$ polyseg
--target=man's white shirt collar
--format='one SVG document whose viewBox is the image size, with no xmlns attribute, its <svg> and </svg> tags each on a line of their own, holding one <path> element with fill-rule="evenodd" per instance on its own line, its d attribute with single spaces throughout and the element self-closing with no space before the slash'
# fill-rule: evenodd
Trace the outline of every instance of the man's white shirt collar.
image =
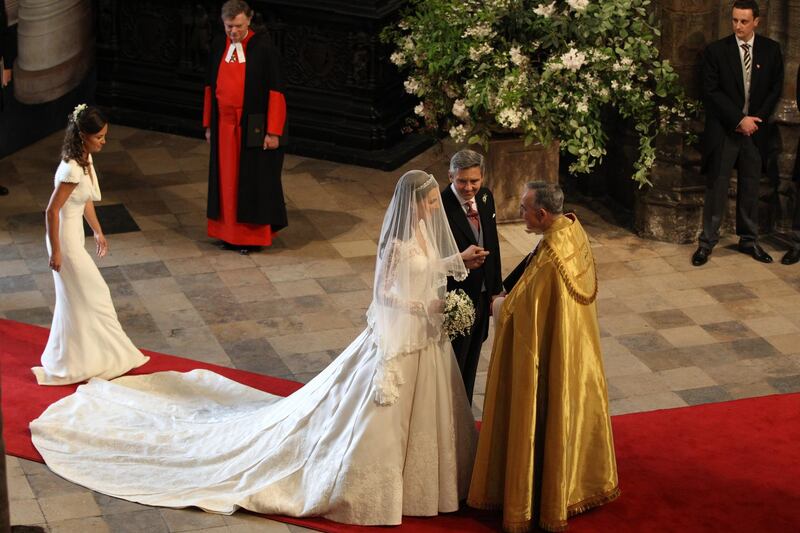
<svg viewBox="0 0 800 533">
<path fill-rule="evenodd" d="M 245 63 L 246 61 L 244 49 L 240 41 L 235 43 L 233 41 L 229 46 L 225 59 L 226 62 L 230 63 L 235 49 L 237 58 L 238 63 Z M 248 34 L 246 33 L 242 41 L 246 38 Z"/>
<path fill-rule="evenodd" d="M 755 36 L 755 32 L 754 32 L 750 39 L 746 41 L 741 40 L 737 35 L 736 37 L 737 45 L 740 49 L 741 52 L 741 45 L 746 44 L 748 44 L 750 49 L 751 55 L 752 53 Z"/>
</svg>

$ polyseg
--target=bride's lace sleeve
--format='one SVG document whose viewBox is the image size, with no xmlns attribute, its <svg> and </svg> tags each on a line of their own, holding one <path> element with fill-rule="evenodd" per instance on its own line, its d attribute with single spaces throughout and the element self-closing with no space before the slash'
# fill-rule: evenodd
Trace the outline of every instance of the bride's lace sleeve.
<svg viewBox="0 0 800 533">
<path fill-rule="evenodd" d="M 380 305 L 420 316 L 426 315 L 426 304 L 419 300 L 409 299 L 406 285 L 414 282 L 409 275 L 408 268 L 401 268 L 401 264 L 410 259 L 411 250 L 400 241 L 394 240 L 385 252 L 375 280 L 374 301 Z"/>
</svg>

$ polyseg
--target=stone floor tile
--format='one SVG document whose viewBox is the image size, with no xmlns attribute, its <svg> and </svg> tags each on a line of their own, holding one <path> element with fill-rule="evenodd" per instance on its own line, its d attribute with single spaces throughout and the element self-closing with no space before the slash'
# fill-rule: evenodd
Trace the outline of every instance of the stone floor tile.
<svg viewBox="0 0 800 533">
<path fill-rule="evenodd" d="M 170 530 L 159 508 L 148 508 L 143 505 L 141 510 L 123 512 L 110 514 L 104 513 L 104 518 L 113 533 L 137 533 L 141 532 L 154 533 L 168 533 Z"/>
<path fill-rule="evenodd" d="M 7 482 L 8 496 L 11 501 L 33 499 L 35 496 L 25 476 L 21 474 L 17 475 L 7 475 Z"/>
<path fill-rule="evenodd" d="M 778 312 L 768 303 L 763 300 L 744 299 L 724 303 L 734 318 L 740 320 L 745 320 L 755 318 L 761 318 L 778 316 Z"/>
<path fill-rule="evenodd" d="M 43 465 L 38 465 L 41 466 L 37 473 L 31 474 L 28 470 L 34 470 L 23 463 L 23 469 L 26 473 L 28 482 L 36 497 L 39 499 L 62 496 L 66 494 L 70 494 L 83 492 L 83 488 L 67 481 L 55 475 Z"/>
<path fill-rule="evenodd" d="M 657 372 L 662 380 L 666 383 L 670 390 L 674 391 L 715 386 L 717 382 L 701 369 L 697 367 L 681 367 Z"/>
<path fill-rule="evenodd" d="M 753 383 L 735 383 L 723 385 L 724 387 L 732 399 L 738 399 L 751 398 L 770 395 L 777 394 L 777 390 L 765 381 L 760 381 Z"/>
<path fill-rule="evenodd" d="M 21 259 L 8 260 L 0 261 L 0 277 L 16 276 L 30 274 L 31 272 L 25 260 Z"/>
<path fill-rule="evenodd" d="M 133 281 L 169 277 L 171 274 L 169 270 L 161 260 L 151 262 L 123 265 L 120 268 L 128 280 Z"/>
<path fill-rule="evenodd" d="M 218 514 L 207 513 L 197 509 L 159 509 L 161 514 L 168 527 L 170 532 L 180 532 L 215 527 L 221 527 L 226 525 L 223 516 Z"/>
<path fill-rule="evenodd" d="M 717 322 L 703 325 L 702 328 L 718 341 L 727 341 L 744 338 L 757 337 L 756 333 L 741 322 L 737 321 L 727 321 L 725 322 Z"/>
<path fill-rule="evenodd" d="M 800 333 L 791 333 L 791 334 L 767 336 L 763 338 L 783 354 L 791 354 L 800 353 Z"/>
<path fill-rule="evenodd" d="M 796 334 L 800 333 L 800 327 L 783 317 L 777 316 L 775 317 L 763 317 L 746 319 L 742 322 L 758 335 L 764 337 L 791 334 Z M 800 346 L 799 344 L 796 351 L 800 351 Z"/>
<path fill-rule="evenodd" d="M 29 291 L 21 291 L 3 295 L 0 299 L 0 312 L 23 309 L 27 309 L 43 307 L 47 307 L 48 303 L 39 290 L 31 290 Z"/>
<path fill-rule="evenodd" d="M 728 348 L 741 359 L 748 359 L 773 356 L 778 354 L 777 350 L 763 338 L 750 338 L 734 340 L 721 345 Z"/>
<path fill-rule="evenodd" d="M 36 499 L 28 499 L 26 500 L 15 500 L 10 503 L 10 520 L 12 525 L 38 524 L 46 522 L 38 502 Z"/>
<path fill-rule="evenodd" d="M 709 324 L 720 322 L 728 322 L 734 320 L 735 316 L 723 304 L 713 304 L 709 305 L 692 306 L 680 309 L 698 325 Z"/>
<path fill-rule="evenodd" d="M 670 390 L 666 381 L 658 374 L 649 373 L 643 374 L 619 376 L 613 376 L 609 378 L 609 382 L 627 397 L 647 395 L 657 393 L 666 392 Z"/>
<path fill-rule="evenodd" d="M 718 284 L 704 287 L 704 290 L 716 300 L 721 303 L 749 299 L 756 299 L 756 295 L 749 289 L 739 282 L 734 283 Z"/>
<path fill-rule="evenodd" d="M 646 365 L 651 371 L 656 372 L 690 366 L 692 366 L 691 358 L 686 356 L 684 349 L 677 348 L 674 348 L 663 351 L 649 352 L 637 352 L 636 358 L 642 363 Z"/>
<path fill-rule="evenodd" d="M 686 402 L 674 392 L 668 391 L 629 397 L 610 402 L 611 415 L 618 415 L 630 413 L 682 407 L 688 406 Z"/>
<path fill-rule="evenodd" d="M 640 316 L 654 329 L 661 330 L 663 329 L 695 325 L 695 322 L 680 309 L 669 309 L 671 310 L 648 312 L 644 313 Z"/>
<path fill-rule="evenodd" d="M 631 351 L 634 355 L 639 352 L 650 352 L 663 351 L 672 348 L 672 344 L 657 332 L 652 331 L 644 333 L 624 335 L 620 335 L 616 337 L 619 342 Z"/>
<path fill-rule="evenodd" d="M 24 274 L 20 275 L 0 277 L 0 294 L 5 295 L 11 293 L 27 291 L 33 291 L 37 289 L 37 286 L 31 274 Z"/>
<path fill-rule="evenodd" d="M 377 248 L 376 242 L 372 240 L 358 240 L 354 241 L 350 241 L 336 242 L 332 243 L 333 246 L 342 257 L 375 256 Z"/>
<path fill-rule="evenodd" d="M 224 516 L 224 520 L 231 533 L 288 533 L 289 529 L 287 524 L 267 519 L 261 516 L 255 515 L 239 509 L 234 515 Z"/>
<path fill-rule="evenodd" d="M 694 325 L 681 327 L 665 329 L 660 329 L 659 334 L 665 338 L 669 343 L 678 348 L 685 347 L 714 344 L 718 341 L 701 327 Z"/>
<path fill-rule="evenodd" d="M 634 334 L 648 332 L 653 330 L 652 324 L 648 322 L 643 315 L 632 313 L 627 313 L 623 314 L 617 314 L 606 316 L 599 316 L 599 323 L 600 327 L 612 336 Z"/>
<path fill-rule="evenodd" d="M 697 405 L 701 404 L 727 401 L 733 399 L 725 388 L 721 386 L 707 386 L 709 387 L 694 388 L 676 391 L 676 394 L 682 398 L 688 405 Z"/>
<path fill-rule="evenodd" d="M 291 298 L 322 294 L 326 292 L 324 290 L 316 280 L 312 279 L 304 279 L 304 280 L 277 282 L 272 283 L 282 298 Z"/>
<path fill-rule="evenodd" d="M 103 513 L 90 492 L 84 491 L 74 493 L 56 496 L 40 497 L 38 501 L 42 511 L 48 523 L 52 523 L 75 518 L 79 518 L 99 516 Z"/>
<path fill-rule="evenodd" d="M 49 307 L 36 307 L 38 308 L 9 310 L 4 313 L 6 318 L 17 321 L 26 323 L 48 327 L 51 325 L 53 313 Z"/>
</svg>

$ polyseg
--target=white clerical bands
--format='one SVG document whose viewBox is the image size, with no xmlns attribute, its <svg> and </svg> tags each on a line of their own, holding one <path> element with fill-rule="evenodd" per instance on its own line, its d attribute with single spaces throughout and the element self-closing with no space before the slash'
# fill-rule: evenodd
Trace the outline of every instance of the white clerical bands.
<svg viewBox="0 0 800 533">
<path fill-rule="evenodd" d="M 244 50 L 242 45 L 240 42 L 230 43 L 225 59 L 226 62 L 230 63 L 233 57 L 234 50 L 236 53 L 236 61 L 240 63 L 244 63 L 246 62 Z"/>
</svg>

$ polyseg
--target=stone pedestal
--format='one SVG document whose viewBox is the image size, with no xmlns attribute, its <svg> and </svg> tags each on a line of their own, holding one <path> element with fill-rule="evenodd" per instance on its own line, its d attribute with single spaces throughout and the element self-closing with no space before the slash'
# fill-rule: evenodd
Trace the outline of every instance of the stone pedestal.
<svg viewBox="0 0 800 533">
<path fill-rule="evenodd" d="M 521 220 L 519 213 L 519 204 L 524 185 L 530 181 L 545 181 L 558 184 L 559 154 L 559 144 L 556 140 L 547 146 L 536 143 L 525 146 L 524 141 L 517 138 L 509 139 L 492 139 L 489 143 L 489 151 L 484 153 L 486 160 L 486 169 L 485 184 L 493 193 L 496 205 L 497 222 L 503 223 Z M 484 152 L 479 147 L 475 149 Z"/>
<path fill-rule="evenodd" d="M 18 55 L 14 67 L 14 93 L 17 100 L 26 104 L 37 104 L 54 101 L 77 87 L 86 76 L 94 61 L 90 0 L 20 0 L 18 14 Z"/>
<path fill-rule="evenodd" d="M 700 231 L 705 180 L 700 172 L 701 155 L 698 146 L 687 146 L 680 135 L 669 135 L 657 139 L 657 160 L 650 177 L 652 186 L 642 188 L 637 192 L 635 212 L 635 230 L 642 236 L 659 240 L 684 243 L 694 241 Z M 692 97 L 700 98 L 700 72 L 701 54 L 706 45 L 715 40 L 718 14 L 718 0 L 696 0 L 689 2 L 678 0 L 661 0 L 658 11 L 662 30 L 660 48 L 661 56 L 673 64 L 687 93 Z M 702 128 L 701 123 L 691 126 L 698 131 Z"/>
</svg>

